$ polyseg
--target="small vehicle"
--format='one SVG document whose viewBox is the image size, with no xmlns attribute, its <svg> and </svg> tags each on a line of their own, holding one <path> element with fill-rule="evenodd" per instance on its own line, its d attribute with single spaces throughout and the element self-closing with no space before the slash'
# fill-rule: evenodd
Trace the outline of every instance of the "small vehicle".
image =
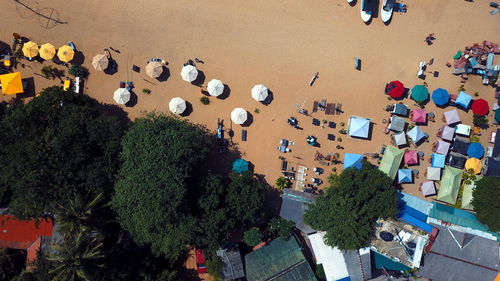
<svg viewBox="0 0 500 281">
<path fill-rule="evenodd" d="M 205 264 L 205 258 L 203 252 L 204 251 L 200 249 L 196 249 L 195 252 L 196 265 L 196 269 L 198 272 L 199 273 L 207 273 L 208 271 L 208 269 Z"/>
</svg>

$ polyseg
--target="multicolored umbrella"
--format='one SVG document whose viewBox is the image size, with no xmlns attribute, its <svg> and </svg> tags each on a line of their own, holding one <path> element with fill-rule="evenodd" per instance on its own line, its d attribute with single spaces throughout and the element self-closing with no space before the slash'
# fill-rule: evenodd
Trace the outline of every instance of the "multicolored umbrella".
<svg viewBox="0 0 500 281">
<path fill-rule="evenodd" d="M 392 81 L 386 85 L 385 92 L 387 94 L 391 97 L 396 99 L 402 97 L 405 91 L 404 84 L 399 81 Z"/>
<path fill-rule="evenodd" d="M 471 108 L 472 108 L 473 113 L 479 116 L 483 116 L 488 114 L 489 110 L 489 105 L 487 101 L 483 99 L 479 99 L 474 101 Z"/>
<path fill-rule="evenodd" d="M 450 96 L 446 89 L 439 88 L 435 90 L 434 90 L 432 94 L 432 99 L 434 103 L 438 106 L 442 106 L 446 105 L 449 101 L 450 100 Z"/>
<path fill-rule="evenodd" d="M 411 90 L 411 95 L 410 97 L 418 103 L 419 103 L 423 102 L 429 98 L 428 88 L 423 85 L 415 85 Z"/>
</svg>

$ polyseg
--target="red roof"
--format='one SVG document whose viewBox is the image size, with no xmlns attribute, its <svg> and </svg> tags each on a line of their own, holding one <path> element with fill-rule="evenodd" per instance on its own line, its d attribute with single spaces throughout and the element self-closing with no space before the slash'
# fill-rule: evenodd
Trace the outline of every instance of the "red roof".
<svg viewBox="0 0 500 281">
<path fill-rule="evenodd" d="M 34 219 L 26 220 L 19 220 L 10 215 L 0 215 L 0 247 L 19 249 L 26 249 L 33 245 L 33 244 L 40 236 L 52 236 L 53 222 L 48 219 L 39 219 L 36 224 Z"/>
</svg>

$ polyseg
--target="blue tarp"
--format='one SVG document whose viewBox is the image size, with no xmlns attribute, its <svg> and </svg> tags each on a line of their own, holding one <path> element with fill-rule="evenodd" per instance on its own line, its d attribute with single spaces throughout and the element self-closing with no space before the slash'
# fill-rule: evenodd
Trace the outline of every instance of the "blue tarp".
<svg viewBox="0 0 500 281">
<path fill-rule="evenodd" d="M 473 143 L 470 143 L 467 149 L 467 155 L 472 158 L 472 157 L 480 159 L 484 156 L 484 148 L 480 143 L 476 142 L 471 142 Z"/>
<path fill-rule="evenodd" d="M 431 233 L 433 228 L 431 225 L 424 222 L 409 214 L 405 212 L 400 212 L 399 215 L 399 219 L 427 232 L 430 233 Z"/>
<path fill-rule="evenodd" d="M 419 220 L 423 222 L 426 222 L 428 216 L 424 213 L 416 209 L 411 207 L 406 204 L 399 204 L 401 205 L 397 207 L 400 211 L 412 216 Z"/>
<path fill-rule="evenodd" d="M 335 280 L 338 281 L 351 281 L 350 277 L 348 276 L 349 277 L 345 277 L 341 279 Z"/>
<path fill-rule="evenodd" d="M 471 96 L 463 91 L 460 91 L 460 92 L 455 102 L 458 106 L 459 105 L 465 109 L 467 109 L 469 106 L 472 99 L 472 96 Z"/>
<path fill-rule="evenodd" d="M 345 153 L 344 156 L 344 169 L 346 169 L 352 167 L 358 170 L 362 168 L 362 161 L 364 157 L 362 154 L 357 154 Z"/>
<path fill-rule="evenodd" d="M 434 103 L 438 106 L 442 106 L 448 103 L 450 98 L 450 96 L 446 89 L 439 88 L 435 90 L 434 90 L 432 94 L 432 99 Z"/>
<path fill-rule="evenodd" d="M 410 169 L 399 169 L 398 172 L 398 182 L 401 183 L 411 183 L 413 180 L 412 174 L 412 170 Z"/>
<path fill-rule="evenodd" d="M 445 164 L 445 155 L 434 153 L 432 155 L 432 167 L 443 168 L 444 168 Z"/>
</svg>

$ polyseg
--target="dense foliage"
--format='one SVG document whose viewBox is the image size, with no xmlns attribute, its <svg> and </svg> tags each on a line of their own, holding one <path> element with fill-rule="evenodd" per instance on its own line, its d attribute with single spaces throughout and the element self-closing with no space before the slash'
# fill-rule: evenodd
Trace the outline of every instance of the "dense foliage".
<svg viewBox="0 0 500 281">
<path fill-rule="evenodd" d="M 334 175 L 330 176 L 330 187 L 326 189 L 325 193 L 319 196 L 315 204 L 306 211 L 304 219 L 306 223 L 319 230 L 326 231 L 326 243 L 331 246 L 336 246 L 342 249 L 357 249 L 367 246 L 372 238 L 375 221 L 379 218 L 394 217 L 397 213 L 397 202 L 396 189 L 391 185 L 393 181 L 382 172 L 365 162 L 361 170 L 349 169 L 344 170 L 339 176 Z"/>
<path fill-rule="evenodd" d="M 78 64 L 74 64 L 69 68 L 68 72 L 69 74 L 74 76 L 76 77 L 87 78 L 87 77 L 89 74 L 88 69 Z"/>
<path fill-rule="evenodd" d="M 269 230 L 272 234 L 276 234 L 282 238 L 283 240 L 288 241 L 292 235 L 291 231 L 293 226 L 294 226 L 294 222 L 281 218 L 275 217 L 270 220 L 269 225 Z"/>
<path fill-rule="evenodd" d="M 262 241 L 263 237 L 262 233 L 260 231 L 257 227 L 254 227 L 244 232 L 244 237 L 243 239 L 246 244 L 252 247 L 256 246 L 257 245 Z"/>
<path fill-rule="evenodd" d="M 19 274 L 20 274 L 24 266 L 26 255 L 21 252 L 22 251 L 12 249 L 0 248 L 0 280 L 10 280 Z"/>
<path fill-rule="evenodd" d="M 474 211 L 476 211 L 479 221 L 485 224 L 489 227 L 491 231 L 496 232 L 500 231 L 500 216 L 499 218 L 500 210 L 500 179 L 495 177 L 485 177 L 480 180 L 476 182 L 476 186 L 473 192 L 473 199 L 472 204 L 474 207 Z"/>
</svg>

